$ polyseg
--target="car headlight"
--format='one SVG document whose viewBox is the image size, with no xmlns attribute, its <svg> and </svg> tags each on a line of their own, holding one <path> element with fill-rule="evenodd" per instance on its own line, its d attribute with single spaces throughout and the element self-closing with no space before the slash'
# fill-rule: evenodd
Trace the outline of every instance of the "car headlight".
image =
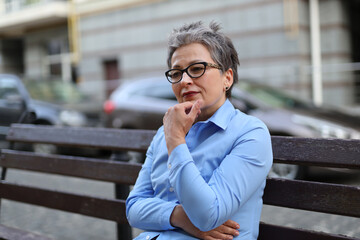
<svg viewBox="0 0 360 240">
<path fill-rule="evenodd" d="M 299 124 L 306 126 L 316 131 L 320 137 L 327 138 L 333 138 L 354 139 L 360 139 L 360 132 L 354 129 L 348 128 L 323 120 L 322 120 L 315 118 L 296 114 L 292 118 L 293 122 Z"/>
<path fill-rule="evenodd" d="M 60 114 L 60 119 L 63 124 L 69 126 L 73 126 L 77 127 L 80 126 L 84 126 L 86 122 L 86 117 L 82 114 L 76 111 L 70 110 L 62 110 Z"/>
</svg>

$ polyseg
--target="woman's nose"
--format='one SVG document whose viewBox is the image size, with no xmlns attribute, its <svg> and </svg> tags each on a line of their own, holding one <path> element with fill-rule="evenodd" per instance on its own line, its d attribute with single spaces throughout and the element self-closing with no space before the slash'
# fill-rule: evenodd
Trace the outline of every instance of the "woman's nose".
<svg viewBox="0 0 360 240">
<path fill-rule="evenodd" d="M 184 71 L 182 78 L 182 82 L 185 84 L 189 84 L 193 83 L 193 79 L 185 72 Z"/>
</svg>

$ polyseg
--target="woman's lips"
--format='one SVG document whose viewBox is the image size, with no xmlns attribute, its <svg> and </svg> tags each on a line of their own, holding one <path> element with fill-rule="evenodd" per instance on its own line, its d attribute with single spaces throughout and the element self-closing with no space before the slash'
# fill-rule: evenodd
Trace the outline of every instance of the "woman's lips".
<svg viewBox="0 0 360 240">
<path fill-rule="evenodd" d="M 183 98 L 190 98 L 196 95 L 197 94 L 199 93 L 195 91 L 189 91 L 184 93 L 183 94 Z"/>
</svg>

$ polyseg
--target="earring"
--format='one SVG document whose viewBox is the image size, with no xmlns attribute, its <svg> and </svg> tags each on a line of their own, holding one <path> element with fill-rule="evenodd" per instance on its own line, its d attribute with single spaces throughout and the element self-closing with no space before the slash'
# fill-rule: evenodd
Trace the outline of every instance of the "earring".
<svg viewBox="0 0 360 240">
<path fill-rule="evenodd" d="M 226 85 L 225 90 L 228 91 L 229 89 L 228 85 L 227 87 Z"/>
</svg>

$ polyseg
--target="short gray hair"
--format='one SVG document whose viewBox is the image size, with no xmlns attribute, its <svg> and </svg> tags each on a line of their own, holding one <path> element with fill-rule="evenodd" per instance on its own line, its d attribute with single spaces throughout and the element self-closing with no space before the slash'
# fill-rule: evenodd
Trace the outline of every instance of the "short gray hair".
<svg viewBox="0 0 360 240">
<path fill-rule="evenodd" d="M 183 25 L 179 28 L 174 29 L 170 35 L 168 41 L 168 54 L 167 63 L 170 70 L 171 66 L 171 59 L 175 51 L 182 46 L 193 43 L 199 43 L 204 45 L 208 49 L 213 60 L 220 66 L 223 73 L 227 71 L 230 67 L 233 72 L 233 85 L 238 82 L 238 77 L 237 66 L 239 65 L 239 61 L 237 52 L 230 38 L 220 31 L 221 28 L 219 24 L 215 22 L 211 22 L 208 27 L 204 26 L 202 22 L 198 21 L 193 23 Z M 231 96 L 231 88 L 226 93 L 227 97 Z"/>
</svg>

